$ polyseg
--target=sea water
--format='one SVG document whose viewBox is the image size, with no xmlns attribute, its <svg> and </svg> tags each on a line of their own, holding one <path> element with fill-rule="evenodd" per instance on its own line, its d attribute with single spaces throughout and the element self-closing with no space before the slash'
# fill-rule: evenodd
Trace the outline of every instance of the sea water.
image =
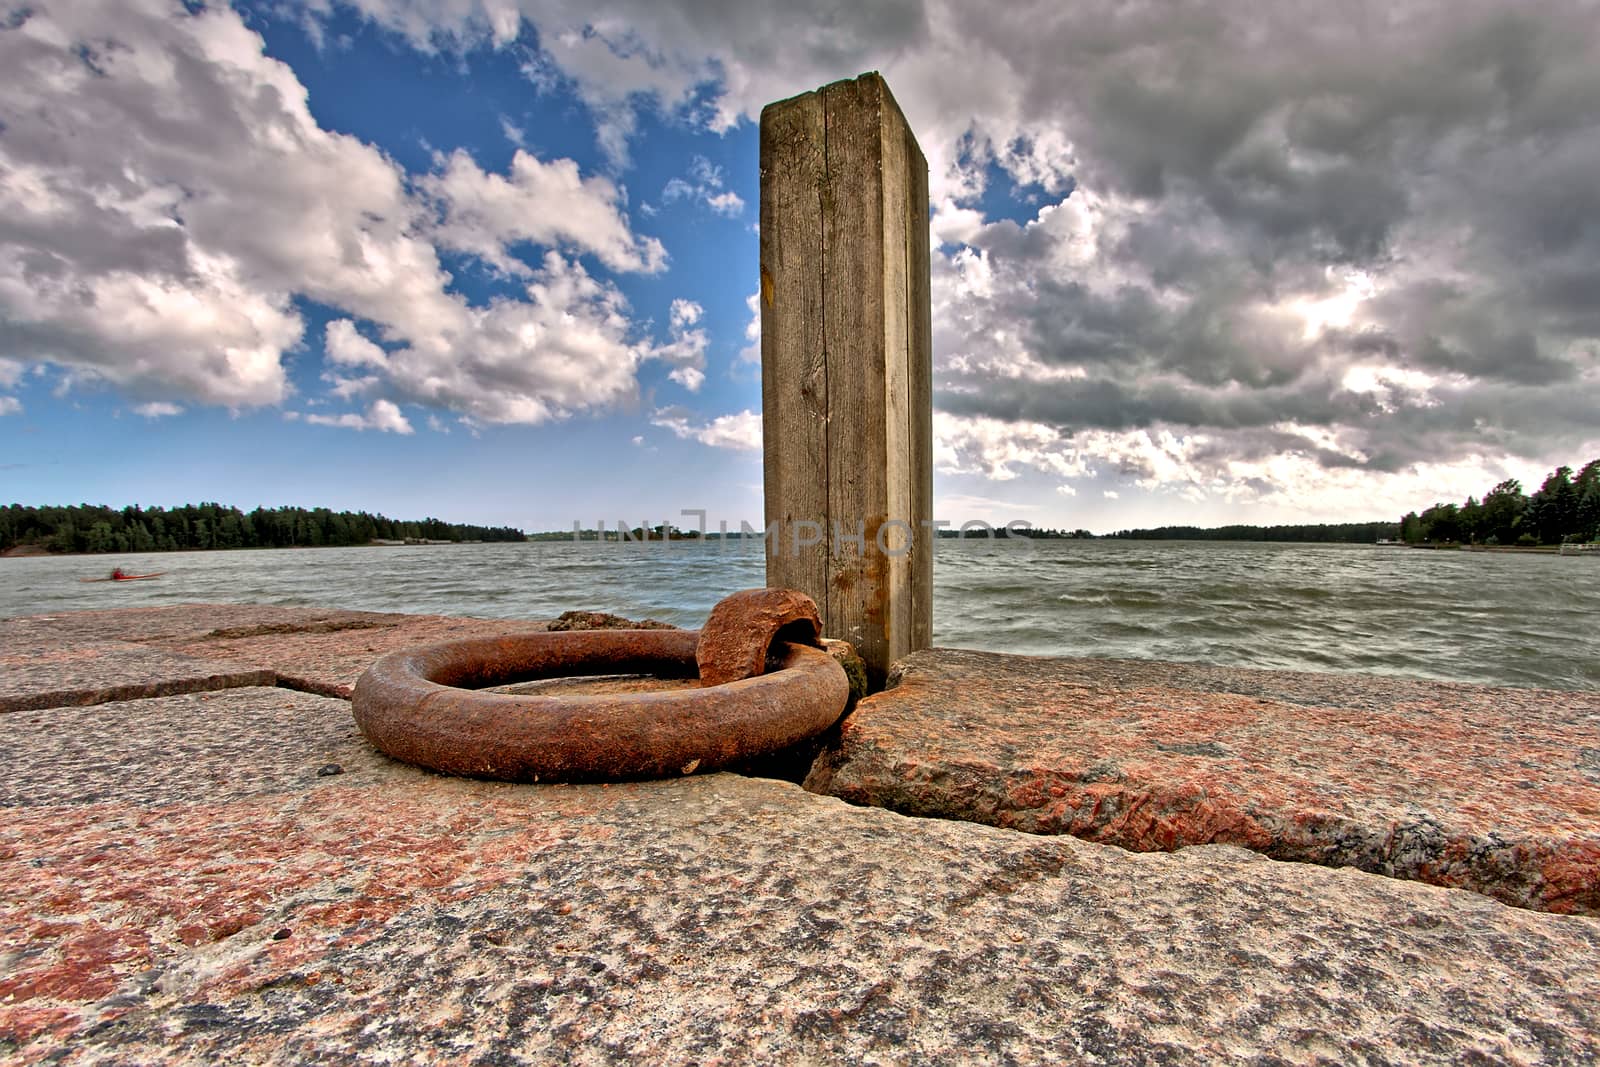
<svg viewBox="0 0 1600 1067">
<path fill-rule="evenodd" d="M 935 548 L 934 638 L 937 644 L 1014 653 L 1179 660 L 1228 666 L 1381 673 L 1445 680 L 1600 690 L 1600 636 L 1593 609 L 1600 590 L 1600 559 L 1571 556 L 1423 551 L 1368 546 L 1192 542 L 943 540 Z M 0 559 L 0 616 L 206 601 L 329 606 L 364 610 L 541 619 L 572 609 L 600 610 L 694 627 L 723 594 L 764 584 L 764 557 L 758 541 L 660 544 L 541 543 L 305 549 Z M 81 583 L 108 574 L 113 565 L 134 573 L 164 571 L 159 581 Z"/>
</svg>

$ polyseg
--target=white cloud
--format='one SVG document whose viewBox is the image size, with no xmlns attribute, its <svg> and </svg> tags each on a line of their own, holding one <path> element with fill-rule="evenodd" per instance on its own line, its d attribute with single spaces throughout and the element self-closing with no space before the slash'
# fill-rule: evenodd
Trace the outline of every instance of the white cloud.
<svg viewBox="0 0 1600 1067">
<path fill-rule="evenodd" d="M 705 201 L 714 212 L 729 217 L 738 217 L 742 212 L 746 202 L 736 193 L 730 190 L 707 197 Z"/>
<path fill-rule="evenodd" d="M 649 355 L 615 286 L 592 278 L 571 256 L 589 254 L 615 270 L 657 271 L 666 263 L 660 242 L 630 232 L 617 188 L 607 179 L 581 176 L 573 163 L 518 153 L 506 175 L 489 174 L 458 152 L 409 191 L 405 171 L 372 145 L 320 128 L 308 108 L 306 90 L 287 66 L 263 54 L 262 40 L 225 4 L 190 14 L 162 0 L 87 0 L 29 12 L 0 35 L 0 111 L 7 127 L 0 151 L 0 345 L 12 355 L 59 366 L 64 389 L 100 381 L 128 390 L 233 407 L 282 403 L 291 394 L 284 357 L 300 345 L 305 325 L 293 302 L 298 295 L 346 315 L 329 328 L 328 364 L 368 373 L 327 377 L 337 398 L 383 390 L 396 401 L 427 402 L 487 422 L 538 422 L 613 405 L 637 394 L 637 364 Z M 481 257 L 526 282 L 522 293 L 475 307 L 452 289 L 434 242 Z M 561 245 L 530 265 L 514 258 L 507 245 L 524 240 Z M 399 421 L 369 408 L 368 423 L 399 431 Z"/>
<path fill-rule="evenodd" d="M 390 354 L 390 385 L 410 400 L 452 409 L 485 423 L 537 423 L 623 402 L 637 395 L 636 367 L 650 352 L 631 339 L 625 301 L 615 286 L 595 280 L 577 263 L 550 251 L 534 273 L 521 300 L 498 299 L 485 307 L 462 308 L 459 321 Z"/>
<path fill-rule="evenodd" d="M 466 151 L 458 149 L 445 160 L 442 172 L 419 178 L 416 184 L 437 207 L 440 218 L 428 231 L 440 246 L 471 254 L 507 274 L 526 275 L 529 267 L 510 253 L 509 246 L 523 240 L 542 245 L 562 245 L 593 254 L 612 270 L 653 273 L 665 269 L 667 254 L 658 239 L 634 236 L 622 211 L 620 192 L 610 180 L 599 176 L 581 177 L 576 163 L 568 158 L 545 162 L 520 149 L 515 153 L 508 175 L 486 173 Z"/>
<path fill-rule="evenodd" d="M 331 396 L 341 400 L 350 400 L 376 391 L 383 384 L 383 380 L 376 374 L 370 374 L 353 377 L 347 377 L 327 373 L 323 378 L 330 383 L 329 392 Z M 309 403 L 319 403 L 314 398 Z"/>
<path fill-rule="evenodd" d="M 660 360 L 674 367 L 667 376 L 690 392 L 697 392 L 704 383 L 705 352 L 708 346 L 708 337 L 704 329 L 694 328 L 704 316 L 703 306 L 696 302 L 680 298 L 673 300 L 669 312 L 669 325 L 672 341 L 667 344 L 652 346 L 647 357 Z"/>
<path fill-rule="evenodd" d="M 695 156 L 691 163 L 689 178 L 675 177 L 669 180 L 663 188 L 661 198 L 663 205 L 683 200 L 703 204 L 715 213 L 732 218 L 742 214 L 745 204 L 743 198 L 733 191 L 723 189 L 724 183 L 722 168 L 713 164 L 705 156 Z"/>
<path fill-rule="evenodd" d="M 694 325 L 700 321 L 704 314 L 703 306 L 697 302 L 676 297 L 671 303 L 669 315 L 670 326 L 674 329 L 679 329 Z"/>
<path fill-rule="evenodd" d="M 933 217 L 931 223 L 931 235 L 935 246 L 968 244 L 981 233 L 985 225 L 985 214 L 975 207 L 959 205 L 952 197 L 946 197 L 933 203 Z"/>
<path fill-rule="evenodd" d="M 951 473 L 976 473 L 995 481 L 1007 481 L 1018 477 L 1021 472 L 1018 468 L 1042 470 L 1067 479 L 1089 474 L 1087 459 L 1054 429 L 1042 424 L 1006 422 L 990 418 L 967 418 L 934 412 L 934 457 L 936 469 Z"/>
<path fill-rule="evenodd" d="M 696 155 L 691 161 L 689 173 L 699 185 L 710 188 L 721 188 L 724 183 L 722 167 L 711 162 L 706 156 Z"/>
<path fill-rule="evenodd" d="M 500 122 L 502 133 L 506 140 L 518 149 L 526 149 L 526 130 L 512 122 L 507 116 L 501 115 Z"/>
<path fill-rule="evenodd" d="M 628 143 L 637 125 L 636 106 L 649 99 L 670 111 L 688 104 L 696 85 L 712 79 L 711 62 L 703 57 L 687 61 L 699 71 L 686 70 L 683 60 L 663 56 L 630 26 L 631 11 L 603 12 L 581 2 L 547 5 L 543 11 L 524 9 L 523 13 L 537 19 L 546 56 L 568 77 L 597 118 L 597 144 L 617 167 L 628 161 Z M 478 12 L 459 9 L 430 24 L 427 32 L 479 20 Z M 507 23 L 515 21 L 518 7 L 490 0 Z M 387 8 L 387 0 L 369 0 L 363 7 Z M 476 26 L 467 31 L 475 36 Z"/>
<path fill-rule="evenodd" d="M 684 6 L 636 0 L 352 0 L 351 6 L 407 37 L 418 50 L 432 51 L 445 42 L 463 50 L 480 45 L 505 48 L 516 42 L 521 17 L 534 23 L 544 52 L 525 67 L 536 85 L 550 86 L 558 77 L 566 79 L 596 117 L 598 145 L 619 165 L 626 161 L 639 107 L 654 107 L 670 115 L 687 115 L 717 131 L 727 130 L 742 118 L 754 119 L 763 104 L 862 70 L 902 67 L 911 45 L 929 43 L 927 17 L 917 4 L 900 3 L 840 6 L 823 18 L 805 5 L 762 3 L 723 5 L 712 14 Z M 992 58 L 964 47 L 966 30 L 954 26 L 955 33 L 915 76 L 944 98 L 977 105 L 985 87 L 949 76 L 965 62 L 992 66 Z M 900 80 L 912 80 L 909 67 Z"/>
<path fill-rule="evenodd" d="M 21 402 L 14 397 L 8 396 L 0 396 L 0 416 L 12 415 L 21 413 L 23 409 Z"/>
<path fill-rule="evenodd" d="M 1393 414 L 1404 408 L 1418 409 L 1437 406 L 1443 402 L 1438 394 L 1442 386 L 1459 389 L 1469 384 L 1462 376 L 1444 377 L 1417 370 L 1383 364 L 1358 363 L 1347 367 L 1340 381 L 1340 386 L 1348 392 L 1370 397 L 1382 413 Z"/>
<path fill-rule="evenodd" d="M 1023 512 L 1033 512 L 1042 510 L 1041 505 L 1001 499 L 983 495 L 955 493 L 939 495 L 936 500 L 937 519 L 959 524 L 965 521 L 976 521 L 987 522 L 995 520 L 994 525 L 1004 525 L 1001 516 Z"/>
<path fill-rule="evenodd" d="M 597 143 L 618 167 L 625 163 L 641 107 L 688 119 L 718 132 L 757 118 L 763 105 L 862 71 L 882 69 L 929 157 L 935 202 L 954 184 L 955 147 L 976 122 L 983 141 L 1001 146 L 995 157 L 1025 180 L 1045 177 L 1059 190 L 1073 149 L 1055 114 L 1059 105 L 1043 91 L 1031 94 L 1026 65 L 1055 48 L 1077 20 L 1061 21 L 1049 5 L 979 19 L 960 4 L 903 2 L 835 6 L 820 18 L 815 7 L 769 0 L 721 6 L 714 12 L 648 0 L 352 0 L 351 6 L 407 37 L 417 49 L 508 47 L 518 40 L 514 27 L 524 17 L 535 26 L 544 52 L 524 67 L 537 87 L 568 83 L 595 115 Z"/>
<path fill-rule="evenodd" d="M 739 359 L 744 362 L 760 365 L 761 359 L 761 328 L 760 295 L 759 290 L 746 298 L 746 303 L 750 316 L 745 328 L 744 335 L 748 344 L 740 350 Z"/>
<path fill-rule="evenodd" d="M 371 430 L 407 435 L 415 431 L 397 405 L 390 401 L 380 399 L 373 402 L 366 414 L 348 413 L 338 416 L 329 416 L 310 414 L 301 416 L 304 421 L 311 424 L 352 429 L 360 431 Z"/>
<path fill-rule="evenodd" d="M 690 392 L 698 392 L 705 380 L 705 373 L 697 367 L 680 367 L 669 372 L 668 378 L 677 382 Z"/>
<path fill-rule="evenodd" d="M 353 322 L 347 319 L 336 319 L 328 322 L 325 328 L 323 348 L 327 363 L 334 367 L 351 370 L 351 375 L 337 373 L 331 369 L 323 374 L 323 379 L 329 383 L 332 396 L 342 400 L 348 400 L 374 392 L 383 384 L 383 377 L 390 369 L 388 355 L 382 348 L 362 335 Z M 364 370 L 368 373 L 355 373 Z"/>
<path fill-rule="evenodd" d="M 1436 502 L 1458 503 L 1470 495 L 1480 497 L 1491 487 L 1508 477 L 1527 477 L 1527 471 L 1478 454 L 1443 463 L 1425 463 L 1397 473 L 1376 475 L 1358 467 L 1329 468 L 1304 453 L 1283 453 L 1252 460 L 1231 460 L 1226 463 L 1227 484 L 1219 495 L 1233 505 L 1249 505 L 1276 521 L 1346 521 L 1365 516 L 1393 518 Z"/>
<path fill-rule="evenodd" d="M 1345 436 L 1327 429 L 1286 422 L 1274 428 L 1272 436 L 1242 455 L 1240 442 L 1218 442 L 1214 436 L 1178 433 L 1170 429 L 1084 432 L 1069 437 L 1039 424 L 1014 424 L 935 413 L 936 468 L 946 473 L 978 475 L 1000 483 L 1028 476 L 1054 477 L 1069 469 L 1075 476 L 1116 477 L 1121 487 L 1101 490 L 1107 500 L 1127 500 L 1129 488 L 1210 508 L 1219 515 L 1250 507 L 1254 522 L 1334 522 L 1393 517 L 1438 501 L 1457 501 L 1477 495 L 1507 477 L 1531 478 L 1524 466 L 1476 453 L 1450 462 L 1418 464 L 1393 473 L 1364 468 Z M 1068 497 L 1079 495 L 1074 485 L 1058 484 L 1055 492 Z M 1329 454 L 1346 457 L 1338 466 L 1324 462 Z"/>
<path fill-rule="evenodd" d="M 364 366 L 384 369 L 388 368 L 388 358 L 383 349 L 360 334 L 353 322 L 348 319 L 336 319 L 328 322 L 325 328 L 324 353 L 331 362 L 345 366 L 356 367 Z"/>
<path fill-rule="evenodd" d="M 157 401 L 135 405 L 132 410 L 137 414 L 150 419 L 156 419 L 175 416 L 181 414 L 185 409 L 181 406 L 170 402 Z"/>
<path fill-rule="evenodd" d="M 760 414 L 749 410 L 718 416 L 708 421 L 701 421 L 692 413 L 679 409 L 662 409 L 655 412 L 651 420 L 654 425 L 667 429 L 680 438 L 694 440 L 708 446 L 738 450 L 760 450 L 762 446 L 762 419 Z"/>
<path fill-rule="evenodd" d="M 34 14 L 0 36 L 0 64 L 10 72 L 0 88 L 8 135 L 0 142 L 0 166 L 23 180 L 0 183 L 0 214 L 13 221 L 0 247 L 0 302 L 15 349 L 72 367 L 79 377 L 181 393 L 208 402 L 237 405 L 277 403 L 288 391 L 280 356 L 298 341 L 302 326 L 288 299 L 296 287 L 324 298 L 356 281 L 354 263 L 393 251 L 408 215 L 396 172 L 380 154 L 352 139 L 320 130 L 306 111 L 304 90 L 286 66 L 261 55 L 260 40 L 228 9 L 174 17 L 166 4 L 84 2 Z M 364 214 L 391 222 L 358 225 Z M 94 70 L 74 53 L 93 54 Z"/>
<path fill-rule="evenodd" d="M 0 357 L 0 388 L 13 388 L 21 381 L 25 367 L 20 361 Z"/>
<path fill-rule="evenodd" d="M 1283 301 L 1285 309 L 1303 319 L 1303 337 L 1307 340 L 1314 339 L 1330 328 L 1349 328 L 1362 305 L 1377 295 L 1378 286 L 1371 274 L 1365 271 L 1352 270 L 1343 272 L 1343 276 L 1334 284 L 1332 293 L 1321 291 L 1308 295 Z M 1334 272 L 1330 268 L 1326 273 L 1331 281 Z"/>
</svg>

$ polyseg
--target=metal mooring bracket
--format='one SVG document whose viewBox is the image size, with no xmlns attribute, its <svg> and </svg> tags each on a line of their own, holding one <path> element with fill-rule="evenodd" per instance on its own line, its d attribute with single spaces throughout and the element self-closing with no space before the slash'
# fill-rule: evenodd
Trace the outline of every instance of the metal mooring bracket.
<svg viewBox="0 0 1600 1067">
<path fill-rule="evenodd" d="M 374 746 L 396 759 L 449 774 L 513 781 L 573 782 L 677 776 L 726 767 L 788 747 L 830 728 L 844 712 L 850 692 L 844 669 L 819 644 L 817 609 L 808 596 L 785 590 L 748 590 L 719 602 L 703 630 L 608 630 L 534 633 L 442 643 L 383 656 L 360 677 L 353 695 L 353 712 L 360 730 Z M 483 688 L 552 677 L 619 674 L 702 679 L 699 688 L 605 694 L 530 695 L 482 692 Z"/>
</svg>

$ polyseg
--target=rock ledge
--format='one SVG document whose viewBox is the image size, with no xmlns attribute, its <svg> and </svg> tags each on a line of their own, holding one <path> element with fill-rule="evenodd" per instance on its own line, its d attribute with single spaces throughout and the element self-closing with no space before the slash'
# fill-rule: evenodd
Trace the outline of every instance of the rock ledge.
<svg viewBox="0 0 1600 1067">
<path fill-rule="evenodd" d="M 1150 662 L 1054 659 L 937 649 L 911 655 L 898 666 L 896 687 L 861 702 L 842 725 L 839 744 L 819 758 L 805 784 L 813 791 L 909 814 L 976 822 L 1041 834 L 1068 834 L 1137 851 L 1169 850 L 1207 843 L 1235 844 L 1274 858 L 1340 866 L 1478 892 L 1515 906 L 1567 913 L 1600 914 L 1600 775 L 1585 757 L 1600 735 L 1600 694 L 1539 691 L 1281 672 L 1237 671 Z"/>
</svg>

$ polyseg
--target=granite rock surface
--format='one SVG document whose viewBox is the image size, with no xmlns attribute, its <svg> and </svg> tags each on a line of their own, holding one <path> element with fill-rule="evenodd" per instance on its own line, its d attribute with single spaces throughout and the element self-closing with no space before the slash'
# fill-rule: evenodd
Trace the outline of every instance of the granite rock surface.
<svg viewBox="0 0 1600 1067">
<path fill-rule="evenodd" d="M 0 620 L 0 693 L 102 691 L 105 704 L 29 708 L 0 716 L 0 1054 L 4 1063 L 1211 1062 L 1593 1062 L 1600 1057 L 1600 919 L 1505 907 L 1486 892 L 1553 909 L 1584 900 L 1600 764 L 1595 695 L 1115 661 L 1057 661 L 934 651 L 909 660 L 899 688 L 864 701 L 813 768 L 811 787 L 948 819 L 918 819 L 817 795 L 765 777 L 794 767 L 610 786 L 524 786 L 446 778 L 386 760 L 359 737 L 345 700 L 257 686 L 126 701 L 112 691 L 141 661 L 156 682 L 191 679 L 196 661 L 332 693 L 389 649 L 539 624 L 290 608 L 187 606 Z M 1500 874 L 1460 889 L 1262 857 L 1308 836 L 1339 852 L 1299 856 L 1425 878 L 1429 862 Z M 1152 839 L 1165 851 L 1131 852 L 1059 833 L 1074 820 Z M 662 680 L 587 679 L 544 684 L 625 688 Z"/>
<path fill-rule="evenodd" d="M 109 708 L 0 717 L 0 807 L 0 1056 L 17 1063 L 1062 1062 L 1588 1062 L 1600 1055 L 1600 920 L 1511 909 L 1478 895 L 1345 870 L 1273 862 L 1240 848 L 1213 846 L 1144 855 L 1085 842 L 849 806 L 781 782 L 725 775 L 613 786 L 521 786 L 443 778 L 383 759 L 355 737 L 344 702 L 280 690 L 236 690 L 114 705 Z"/>
<path fill-rule="evenodd" d="M 161 653 L 217 665 L 234 672 L 257 672 L 253 681 L 246 679 L 231 684 L 277 684 L 318 694 L 348 698 L 359 675 L 378 657 L 392 651 L 442 641 L 543 630 L 543 622 L 479 619 L 265 605 L 187 604 L 174 606 L 31 616 L 0 622 L 0 636 L 8 628 L 61 649 L 63 655 L 94 642 L 117 642 L 144 646 L 146 656 Z M 0 700 L 4 700 L 5 683 L 0 681 Z"/>
<path fill-rule="evenodd" d="M 92 707 L 66 707 L 0 716 L 0 808 L 15 810 L 110 803 L 151 808 L 174 803 L 200 803 L 208 795 L 231 798 L 296 789 L 308 784 L 329 766 L 357 757 L 370 763 L 382 757 L 354 743 L 360 739 L 348 703 L 274 687 L 257 687 L 110 703 Z"/>
<path fill-rule="evenodd" d="M 182 654 L 130 642 L 111 640 L 80 640 L 65 642 L 53 634 L 0 621 L 0 714 L 63 706 L 79 706 L 188 692 L 274 684 L 276 675 L 272 670 L 228 660 Z"/>
<path fill-rule="evenodd" d="M 1143 852 L 1212 843 L 1236 844 L 1279 859 L 1343 866 L 1479 892 L 1519 907 L 1592 915 L 1600 913 L 1600 775 L 1589 755 L 1600 741 L 1600 694 L 1493 688 L 1372 678 L 1223 669 L 1148 662 L 1034 658 L 935 648 L 902 661 L 894 688 L 863 701 L 841 726 L 839 742 L 819 758 L 805 784 L 815 791 L 915 815 L 972 821 L 1039 834 L 1067 834 Z"/>
</svg>

